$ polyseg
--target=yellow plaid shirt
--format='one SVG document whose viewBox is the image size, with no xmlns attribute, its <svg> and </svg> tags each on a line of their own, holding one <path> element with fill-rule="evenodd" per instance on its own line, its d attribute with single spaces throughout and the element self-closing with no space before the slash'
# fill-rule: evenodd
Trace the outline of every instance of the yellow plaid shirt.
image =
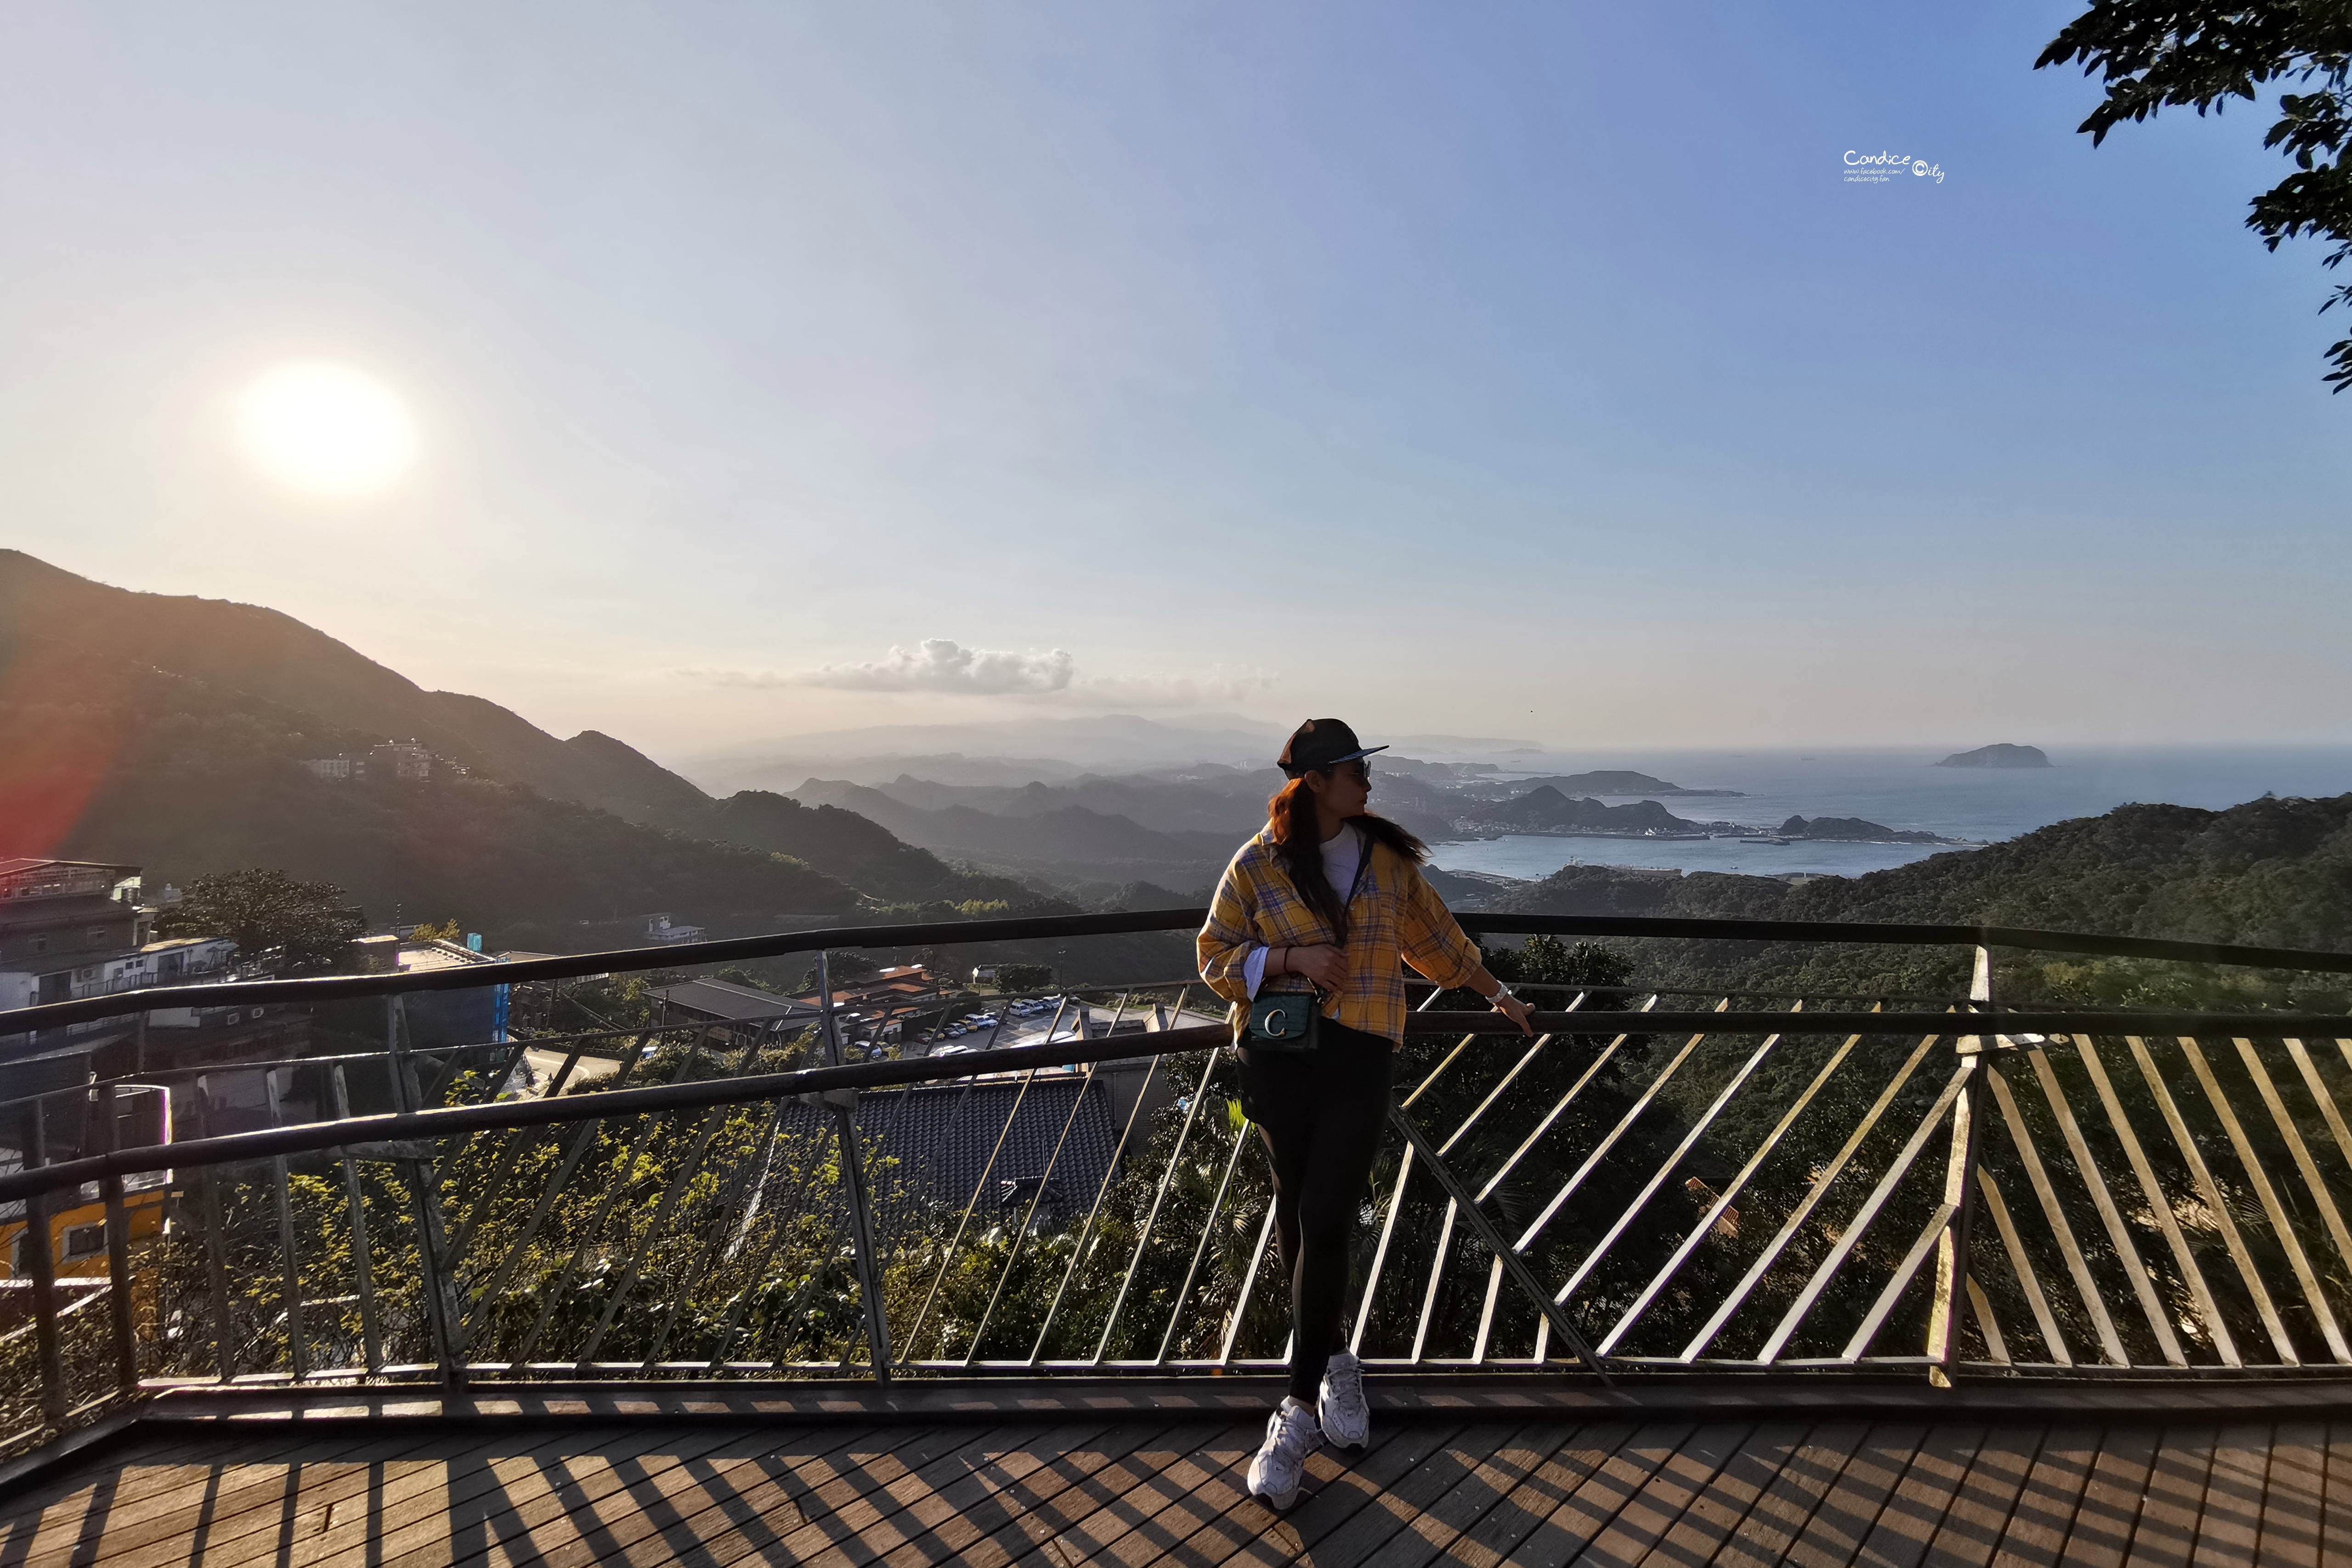
<svg viewBox="0 0 2352 1568">
<path fill-rule="evenodd" d="M 1324 1007 L 1324 1015 L 1347 1026 L 1401 1043 L 1409 1012 L 1401 959 L 1442 988 L 1466 985 L 1481 968 L 1478 950 L 1411 859 L 1367 840 L 1369 857 L 1351 907 L 1346 986 Z M 1330 928 L 1300 897 L 1277 855 L 1269 831 L 1262 831 L 1237 852 L 1219 881 L 1207 922 L 1197 936 L 1200 973 L 1210 986 L 1232 1004 L 1230 1015 L 1237 1038 L 1245 1023 L 1250 1000 L 1244 964 L 1255 947 L 1312 945 L 1334 941 Z M 1262 992 L 1308 990 L 1304 978 L 1277 974 L 1264 982 Z"/>
</svg>

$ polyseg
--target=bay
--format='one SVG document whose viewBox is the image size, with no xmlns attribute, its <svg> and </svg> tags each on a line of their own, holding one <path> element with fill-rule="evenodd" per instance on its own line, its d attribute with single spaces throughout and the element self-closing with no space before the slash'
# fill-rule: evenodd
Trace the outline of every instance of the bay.
<svg viewBox="0 0 2352 1568">
<path fill-rule="evenodd" d="M 2166 803 L 2218 810 L 2263 795 L 2331 795 L 2352 792 L 2352 746 L 2048 749 L 2053 767 L 2021 771 L 1933 767 L 1948 751 L 1914 748 L 1518 753 L 1507 758 L 1504 778 L 1538 777 L 1604 768 L 1633 769 L 1688 788 L 1736 788 L 1740 796 L 1607 796 L 1612 802 L 1652 797 L 1684 818 L 1776 829 L 1791 816 L 1861 817 L 1890 828 L 1981 842 L 1999 841 L 2069 818 L 2099 815 L 2126 803 Z M 1853 876 L 1954 851 L 1951 846 L 1792 842 L 1780 847 L 1727 838 L 1655 840 L 1528 836 L 1433 845 L 1433 862 L 1443 868 L 1536 879 L 1575 863 L 1644 868 Z"/>
</svg>

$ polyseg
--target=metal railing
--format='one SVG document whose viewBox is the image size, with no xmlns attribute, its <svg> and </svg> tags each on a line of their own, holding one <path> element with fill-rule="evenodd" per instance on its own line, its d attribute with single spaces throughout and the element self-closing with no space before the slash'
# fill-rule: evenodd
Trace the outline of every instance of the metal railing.
<svg viewBox="0 0 2352 1568">
<path fill-rule="evenodd" d="M 409 998 L 459 986 L 447 973 L 202 986 L 205 1000 L 373 1006 L 383 1043 L 263 1061 L 151 1069 L 1 1103 L 25 1166 L 0 1177 L 29 1289 L 0 1331 L 0 1430 L 20 1447 L 146 1391 L 187 1383 L 1175 1374 L 1271 1370 L 1286 1358 L 1287 1314 L 1265 1163 L 1238 1106 L 1223 1026 L 1184 1024 L 1197 982 L 1081 988 L 1021 1025 L 1003 1018 L 971 1054 L 848 1060 L 829 984 L 814 1027 L 760 1020 L 559 1029 L 552 1004 L 530 1038 L 419 1042 Z M 1972 947 L 1976 984 L 1943 1005 L 1554 987 L 1531 1037 L 1429 992 L 1401 1050 L 1389 1144 L 1375 1169 L 1352 1286 L 1351 1343 L 1370 1368 L 1400 1374 L 2274 1376 L 2352 1368 L 2352 1245 L 2337 1194 L 2352 1189 L 2352 1021 L 2331 1015 L 1996 1008 L 1990 992 L 1993 945 L 2352 973 L 2352 956 L 1965 928 L 1465 916 L 1480 931 Z M 1200 910 L 822 931 L 457 971 L 475 987 L 810 952 L 1191 928 Z M 116 1099 L 159 1085 L 184 1094 L 185 1135 L 165 1146 L 121 1147 Z M 224 1132 L 199 1079 L 259 1077 L 258 1127 Z M 100 1016 L 72 1002 L 0 1015 L 0 1036 Z"/>
</svg>

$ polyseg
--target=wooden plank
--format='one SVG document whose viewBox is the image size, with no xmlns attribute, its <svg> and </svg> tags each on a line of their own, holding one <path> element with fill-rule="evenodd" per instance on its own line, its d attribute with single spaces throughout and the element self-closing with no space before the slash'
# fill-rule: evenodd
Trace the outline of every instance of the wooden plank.
<svg viewBox="0 0 2352 1568">
<path fill-rule="evenodd" d="M 1660 1468 L 1669 1461 L 1695 1429 L 1692 1423 L 1657 1424 L 1642 1426 L 1601 1464 L 1525 1540 L 1511 1560 L 1528 1568 L 1559 1568 L 1577 1558 L 1641 1492 Z"/>
<path fill-rule="evenodd" d="M 2352 1422 L 2339 1421 L 2329 1425 L 2325 1479 L 2325 1503 L 2320 1528 L 2322 1563 L 2352 1564 Z"/>
<path fill-rule="evenodd" d="M 2147 1481 L 2145 1498 L 2130 1542 L 2128 1560 L 2137 1568 L 2185 1568 L 2194 1550 L 2206 1479 L 2210 1471 L 2216 1431 L 2210 1426 L 2193 1426 L 2166 1429 L 2162 1436 Z"/>
<path fill-rule="evenodd" d="M 430 1485 L 446 1457 L 466 1452 L 479 1437 L 377 1433 L 368 1440 L 330 1447 L 331 1458 L 314 1459 L 294 1452 L 274 1461 L 226 1468 L 213 1484 L 171 1496 L 172 1510 L 129 1521 L 110 1521 L 96 1552 L 84 1561 L 109 1568 L 155 1568 L 201 1556 L 207 1563 L 232 1564 L 284 1553 L 338 1499 L 356 1495 L 373 1484 L 415 1489 Z M 26 1568 L 50 1568 L 49 1560 L 37 1557 Z"/>
<path fill-rule="evenodd" d="M 882 1559 L 886 1568 L 919 1568 L 950 1560 L 993 1567 L 1009 1560 L 1000 1548 L 992 1555 L 981 1549 L 1013 1518 L 1045 1502 L 1158 1435 L 1155 1429 L 1130 1423 L 1073 1437 L 1055 1451 L 1045 1445 L 1012 1447 L 1000 1453 L 969 1449 L 962 1454 L 967 1472 L 908 1509 L 910 1538 Z"/>
<path fill-rule="evenodd" d="M 2327 1428 L 2323 1422 L 2282 1423 L 2272 1440 L 2270 1467 L 2263 1493 L 2260 1537 L 2255 1557 L 2256 1568 L 2315 1568 L 2320 1559 L 2320 1531 L 2325 1505 L 2324 1489 L 2327 1451 Z"/>
<path fill-rule="evenodd" d="M 1045 1501 L 1013 1515 L 988 1539 L 1006 1562 L 1055 1563 L 1055 1558 L 1041 1550 L 1062 1536 L 1084 1542 L 1081 1527 L 1107 1509 L 1114 1510 L 1108 1520 L 1097 1521 L 1097 1527 L 1118 1528 L 1118 1504 L 1130 1493 L 1147 1486 L 1156 1475 L 1202 1447 L 1223 1441 L 1230 1452 L 1248 1442 L 1247 1453 L 1255 1451 L 1255 1432 L 1245 1427 L 1237 1431 L 1231 1423 L 1193 1423 L 1170 1428 Z M 1073 1561 L 1084 1552 L 1073 1547 Z"/>
<path fill-rule="evenodd" d="M 2199 1523 L 2192 1564 L 2227 1564 L 2239 1568 L 2252 1560 L 2259 1542 L 2263 1491 L 2265 1485 L 2272 1428 L 2266 1426 L 2239 1424 L 2225 1427 L 2218 1434 Z"/>
<path fill-rule="evenodd" d="M 1774 1423 L 1757 1427 L 1693 1499 L 1688 1508 L 1641 1561 L 1659 1567 L 1710 1562 L 1738 1529 L 1811 1432 L 1810 1423 Z"/>
<path fill-rule="evenodd" d="M 2110 1428 L 2102 1440 L 2083 1494 L 2077 1502 L 2063 1549 L 2063 1561 L 2086 1568 L 2119 1568 L 2128 1560 L 2131 1543 L 2159 1446 L 2160 1433 L 2148 1426 Z"/>
<path fill-rule="evenodd" d="M 2032 1468 L 2043 1434 L 2037 1428 L 1995 1427 L 1986 1433 L 1932 1541 L 1925 1561 L 1937 1566 L 1987 1563 L 1998 1549 L 2013 1505 Z"/>
<path fill-rule="evenodd" d="M 1362 1509 L 1315 1542 L 1316 1554 L 1330 1561 L 1354 1563 L 1369 1559 L 1402 1532 L 1424 1544 L 1429 1538 L 1420 1528 L 1427 1512 L 1458 1487 L 1469 1482 L 1480 1465 L 1503 1446 L 1523 1436 L 1524 1429 L 1502 1424 L 1482 1423 L 1464 1427 L 1405 1474 L 1385 1487 L 1372 1506 Z M 1414 1546 L 1408 1541 L 1401 1549 L 1410 1556 Z"/>
<path fill-rule="evenodd" d="M 2078 1501 L 2088 1485 L 2101 1446 L 2103 1432 L 2096 1427 L 2067 1426 L 2047 1432 L 2009 1517 L 2000 1547 L 1993 1558 L 1994 1568 L 2048 1568 L 2061 1560 L 2075 1515 Z"/>
<path fill-rule="evenodd" d="M 658 1428 L 645 1440 L 618 1441 L 608 1429 L 604 1442 L 575 1454 L 555 1453 L 541 1457 L 484 1452 L 474 1466 L 453 1478 L 439 1514 L 429 1507 L 372 1509 L 346 1521 L 338 1511 L 316 1552 L 300 1557 L 289 1568 L 322 1562 L 364 1547 L 371 1568 L 440 1568 L 485 1561 L 508 1561 L 570 1542 L 595 1526 L 595 1507 L 606 1499 L 730 1440 L 727 1432 Z M 856 1431 L 823 1430 L 804 1434 L 780 1433 L 771 1441 L 827 1447 L 854 1439 Z"/>
<path fill-rule="evenodd" d="M 1727 1565 L 1751 1564 L 1760 1568 L 1780 1563 L 1791 1543 L 1801 1536 L 1815 1507 L 1837 1479 L 1852 1452 L 1867 1437 L 1868 1425 L 1852 1421 L 1825 1424 L 1816 1428 L 1782 1465 L 1780 1471 L 1743 1521 L 1734 1538 L 1720 1550 L 1715 1561 Z"/>
<path fill-rule="evenodd" d="M 815 1457 L 780 1451 L 772 1435 L 748 1434 L 648 1474 L 593 1510 L 599 1528 L 545 1552 L 540 1560 L 551 1568 L 584 1568 L 591 1563 L 654 1563 L 724 1561 L 776 1548 L 809 1522 L 794 1494 L 807 1489 L 793 1469 Z M 915 1442 L 893 1448 L 877 1468 L 925 1464 L 925 1453 L 949 1448 L 970 1436 L 969 1431 L 937 1427 Z"/>
<path fill-rule="evenodd" d="M 1263 1436 L 1261 1428 L 1248 1426 L 1229 1429 L 1162 1465 L 1143 1483 L 1066 1531 L 1043 1542 L 1019 1563 L 1048 1568 L 1078 1563 L 1141 1563 L 1157 1561 L 1207 1523 L 1247 1500 L 1245 1470 Z"/>
<path fill-rule="evenodd" d="M 207 1442 L 166 1445 L 173 1453 L 190 1456 L 184 1462 L 168 1462 L 152 1468 L 138 1459 L 122 1461 L 71 1484 L 73 1489 L 46 1504 L 31 1521 L 31 1538 L 18 1546 L 18 1533 L 12 1525 L 0 1562 L 26 1568 L 44 1568 L 70 1560 L 89 1563 L 136 1546 L 186 1534 L 185 1514 L 208 1494 L 214 1499 L 213 1518 L 221 1519 L 268 1499 L 246 1495 L 250 1488 L 271 1484 L 270 1467 L 291 1460 L 304 1464 L 329 1463 L 369 1446 L 360 1438 L 322 1442 L 315 1436 L 246 1443 L 222 1442 L 223 1434 L 211 1434 Z"/>
<path fill-rule="evenodd" d="M 1386 1489 L 1453 1438 L 1461 1428 L 1435 1425 L 1375 1430 L 1373 1450 L 1350 1464 L 1341 1464 L 1325 1449 L 1308 1461 L 1317 1486 L 1282 1516 L 1253 1498 L 1210 1521 L 1165 1552 L 1162 1561 L 1193 1567 L 1217 1563 L 1286 1563 L 1319 1542 L 1360 1510 L 1377 1504 Z"/>
<path fill-rule="evenodd" d="M 1402 1531 L 1363 1562 L 1362 1568 L 1418 1568 L 1448 1549 L 1541 1470 L 1552 1455 L 1577 1437 L 1578 1428 L 1574 1424 L 1549 1423 L 1524 1428 L 1497 1444 L 1463 1481 L 1444 1494 L 1409 1529 Z"/>
<path fill-rule="evenodd" d="M 1011 1559 L 1022 1568 L 1061 1568 L 1062 1564 L 1102 1560 L 1107 1548 L 1133 1534 L 1141 1521 L 1160 1512 L 1171 1500 L 1171 1477 L 1184 1477 L 1194 1486 L 1203 1486 L 1247 1463 L 1258 1448 L 1256 1429 L 1226 1427 L 1181 1427 L 1136 1449 L 1129 1459 L 1100 1471 L 1062 1495 L 1083 1505 L 1065 1512 L 1058 1505 L 1033 1513 L 1042 1529 L 1015 1525 L 1029 1543 Z M 1012 1548 L 1013 1530 L 999 1533 Z M 1144 1542 L 1127 1542 L 1131 1549 L 1143 1549 Z"/>
<path fill-rule="evenodd" d="M 47 1519 L 49 1511 L 113 1482 L 110 1508 L 116 1510 L 161 1490 L 171 1489 L 192 1479 L 200 1483 L 205 1475 L 227 1463 L 266 1460 L 321 1443 L 316 1434 L 244 1439 L 215 1430 L 198 1434 L 163 1432 L 141 1441 L 134 1434 L 122 1449 L 80 1463 L 0 1501 L 0 1523 L 11 1542 L 21 1540 L 20 1522 L 31 1520 L 37 1528 L 53 1528 L 62 1521 Z M 72 1519 L 78 1529 L 82 1516 L 78 1503 Z"/>
<path fill-rule="evenodd" d="M 1756 1428 L 1749 1423 L 1706 1425 L 1695 1429 L 1665 1460 L 1577 1559 L 1580 1563 L 1616 1564 L 1639 1561 L 1678 1522 L 1719 1471 L 1734 1459 Z"/>
<path fill-rule="evenodd" d="M 1515 1488 L 1450 1547 L 1446 1561 L 1471 1568 L 1496 1568 L 1549 1518 L 1595 1470 L 1640 1429 L 1631 1423 L 1611 1423 L 1582 1429 L 1556 1447 L 1524 1481 Z"/>
<path fill-rule="evenodd" d="M 913 1519 L 892 1524 L 907 1509 L 886 1484 L 900 1480 L 908 1500 L 928 1489 L 912 1478 L 940 1458 L 950 1460 L 968 1449 L 1018 1443 L 1034 1435 L 1008 1432 L 974 1445 L 971 1434 L 947 1433 L 950 1441 L 916 1455 L 923 1465 L 871 1465 L 845 1455 L 826 1467 L 799 1467 L 794 1482 L 807 1524 L 786 1538 L 774 1556 L 799 1563 L 861 1563 L 904 1546 L 922 1533 L 922 1524 Z M 1168 1436 L 1173 1426 L 1138 1424 L 1135 1427 L 1111 1427 L 1110 1449 L 1102 1464 L 1089 1467 L 1089 1478 L 1129 1464 L 1135 1449 Z M 1055 1503 L 1091 1508 L 1091 1502 L 1073 1496 L 1073 1488 L 1057 1488 Z M 999 1533 L 1006 1536 L 1028 1511 L 1006 1511 Z M 1003 1562 L 1022 1548 L 1015 1544 L 996 1557 Z"/>
<path fill-rule="evenodd" d="M 1984 1427 L 1963 1425 L 1940 1425 L 1931 1427 L 1913 1456 L 1855 1556 L 1855 1563 L 1872 1568 L 1915 1568 L 1921 1563 L 1962 1484 L 1986 1433 Z"/>
<path fill-rule="evenodd" d="M 1928 1432 L 1925 1424 L 1874 1426 L 1855 1448 L 1788 1551 L 1787 1561 L 1802 1568 L 1844 1568 L 1874 1529 L 1879 1516 Z"/>
</svg>

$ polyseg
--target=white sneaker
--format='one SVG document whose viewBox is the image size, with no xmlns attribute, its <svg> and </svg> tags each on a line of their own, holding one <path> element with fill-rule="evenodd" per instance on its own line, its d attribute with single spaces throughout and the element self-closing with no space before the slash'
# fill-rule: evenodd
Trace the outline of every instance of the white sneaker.
<svg viewBox="0 0 2352 1568">
<path fill-rule="evenodd" d="M 1314 1411 L 1294 1396 L 1286 1396 L 1268 1422 L 1265 1438 L 1246 1471 L 1248 1490 L 1278 1510 L 1288 1509 L 1297 1500 L 1303 1479 L 1305 1461 L 1319 1443 L 1321 1435 Z"/>
<path fill-rule="evenodd" d="M 1343 1351 L 1333 1352 L 1319 1388 L 1318 1416 L 1322 1436 L 1337 1447 L 1361 1449 L 1369 1440 L 1370 1412 L 1364 1393 L 1360 1363 L 1349 1352 Z"/>
</svg>

